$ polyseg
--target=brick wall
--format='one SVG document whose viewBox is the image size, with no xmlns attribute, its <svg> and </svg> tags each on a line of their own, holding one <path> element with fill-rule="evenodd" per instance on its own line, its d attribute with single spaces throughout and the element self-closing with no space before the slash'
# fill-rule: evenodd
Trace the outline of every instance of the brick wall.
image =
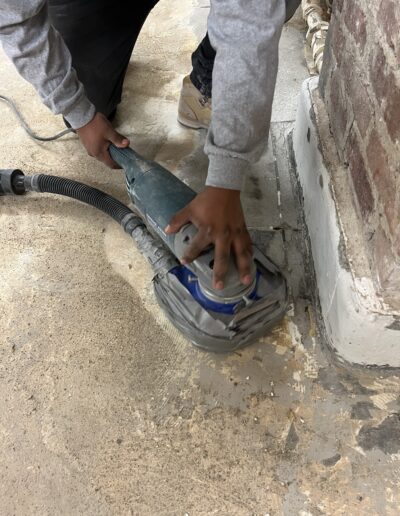
<svg viewBox="0 0 400 516">
<path fill-rule="evenodd" d="M 320 81 L 320 89 L 329 114 L 332 134 L 335 140 L 340 158 L 348 167 L 355 200 L 359 214 L 364 223 L 365 235 L 370 255 L 371 265 L 375 270 L 381 292 L 389 299 L 394 296 L 400 299 L 400 0 L 334 0 L 332 17 L 328 35 Z"/>
</svg>

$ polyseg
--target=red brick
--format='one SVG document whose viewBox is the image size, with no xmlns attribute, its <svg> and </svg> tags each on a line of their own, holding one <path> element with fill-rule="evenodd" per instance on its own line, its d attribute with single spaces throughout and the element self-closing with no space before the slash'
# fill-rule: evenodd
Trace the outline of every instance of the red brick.
<svg viewBox="0 0 400 516">
<path fill-rule="evenodd" d="M 334 54 L 338 65 L 342 64 L 342 57 L 345 50 L 346 40 L 342 29 L 341 24 L 337 18 L 333 16 L 330 22 L 329 30 L 330 38 L 326 43 L 328 45 L 332 48 Z"/>
<path fill-rule="evenodd" d="M 384 119 L 386 123 L 389 134 L 393 142 L 399 141 L 400 137 L 400 88 L 393 72 L 390 72 L 387 82 L 388 88 L 385 94 L 385 102 Z"/>
<path fill-rule="evenodd" d="M 369 65 L 369 74 L 371 83 L 378 103 L 382 102 L 388 89 L 387 82 L 386 58 L 383 50 L 381 46 L 377 45 L 375 52 L 371 57 Z"/>
<path fill-rule="evenodd" d="M 351 175 L 356 195 L 360 209 L 364 219 L 373 211 L 374 205 L 374 201 L 365 163 L 357 138 L 357 137 L 353 131 L 350 136 L 346 150 Z"/>
<path fill-rule="evenodd" d="M 398 214 L 396 208 L 396 185 L 394 172 L 389 166 L 387 153 L 382 143 L 378 132 L 374 129 L 371 133 L 368 143 L 367 150 L 368 165 L 372 175 L 373 181 L 377 191 L 379 200 L 383 208 L 392 235 L 394 235 L 398 225 Z"/>
<path fill-rule="evenodd" d="M 329 47 L 325 52 L 325 62 L 321 73 L 320 84 L 330 120 L 331 128 L 341 159 L 348 161 L 353 193 L 365 228 L 366 242 L 370 252 L 370 265 L 376 269 L 385 299 L 400 303 L 400 194 L 399 188 L 400 160 L 398 144 L 400 135 L 400 0 L 376 0 L 372 3 L 359 0 L 334 0 L 332 18 L 329 31 Z M 368 239 L 374 229 L 378 228 L 373 239 Z M 348 132 L 352 123 L 349 138 Z"/>
<path fill-rule="evenodd" d="M 384 146 L 381 141 L 380 135 L 376 129 L 373 129 L 371 132 L 368 143 L 367 150 L 368 164 L 372 173 L 374 177 L 379 174 L 381 174 L 388 171 L 388 156 Z"/>
<path fill-rule="evenodd" d="M 353 57 L 356 51 L 355 46 L 353 45 L 348 45 L 349 47 L 346 51 L 345 56 L 340 67 L 340 72 L 342 79 L 343 82 L 346 82 L 355 69 L 355 61 Z"/>
<path fill-rule="evenodd" d="M 385 0 L 380 2 L 380 7 L 379 7 L 377 20 L 382 33 L 385 37 L 390 48 L 394 51 L 400 64 L 400 41 L 399 22 L 397 18 L 400 17 L 397 3 L 397 9 L 393 0 Z M 397 11 L 398 17 L 396 14 Z"/>
<path fill-rule="evenodd" d="M 347 1 L 344 11 L 344 17 L 345 23 L 349 31 L 352 35 L 356 42 L 362 52 L 364 51 L 366 40 L 367 35 L 366 28 L 366 19 L 365 15 L 363 11 L 357 3 L 353 0 L 354 1 Z"/>
<path fill-rule="evenodd" d="M 343 8 L 343 6 L 344 0 L 334 0 L 333 3 L 332 8 L 333 12 L 341 12 Z"/>
<path fill-rule="evenodd" d="M 375 54 L 372 58 L 370 64 L 370 80 L 377 100 L 381 107 L 384 119 L 387 126 L 388 132 L 393 142 L 397 142 L 400 138 L 400 88 L 399 83 L 396 79 L 395 74 L 389 69 L 384 52 L 380 44 L 376 50 Z"/>
<path fill-rule="evenodd" d="M 397 230 L 397 234 L 395 242 L 395 249 L 396 257 L 399 261 L 400 259 L 400 221 Z"/>
<path fill-rule="evenodd" d="M 374 235 L 374 260 L 381 289 L 386 297 L 397 298 L 397 295 L 400 290 L 400 264 L 397 260 L 393 252 L 392 243 L 380 225 Z"/>
<path fill-rule="evenodd" d="M 374 112 L 373 105 L 366 89 L 359 77 L 353 66 L 353 70 L 344 76 L 347 77 L 346 86 L 346 90 L 353 108 L 354 117 L 360 132 L 364 138 L 371 121 L 374 117 Z"/>
</svg>

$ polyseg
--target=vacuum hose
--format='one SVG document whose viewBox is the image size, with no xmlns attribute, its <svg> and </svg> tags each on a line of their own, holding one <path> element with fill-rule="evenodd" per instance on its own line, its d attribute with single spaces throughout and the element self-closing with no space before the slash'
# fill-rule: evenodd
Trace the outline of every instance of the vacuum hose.
<svg viewBox="0 0 400 516">
<path fill-rule="evenodd" d="M 76 181 L 56 176 L 42 174 L 30 176 L 25 176 L 21 170 L 0 170 L 0 196 L 8 194 L 21 195 L 29 191 L 58 194 L 81 201 L 98 209 L 110 216 L 122 226 L 125 231 L 134 239 L 139 249 L 147 258 L 156 273 L 168 271 L 178 263 L 175 258 L 156 237 L 150 234 L 140 217 L 117 199 L 97 189 Z"/>
<path fill-rule="evenodd" d="M 34 190 L 40 192 L 57 194 L 69 197 L 78 200 L 94 207 L 102 211 L 111 217 L 125 228 L 124 223 L 127 219 L 131 220 L 132 214 L 135 218 L 135 224 L 144 225 L 139 218 L 133 214 L 131 210 L 116 199 L 105 193 L 97 189 L 69 179 L 48 175 L 41 174 L 37 176 L 35 181 L 37 186 Z"/>
</svg>

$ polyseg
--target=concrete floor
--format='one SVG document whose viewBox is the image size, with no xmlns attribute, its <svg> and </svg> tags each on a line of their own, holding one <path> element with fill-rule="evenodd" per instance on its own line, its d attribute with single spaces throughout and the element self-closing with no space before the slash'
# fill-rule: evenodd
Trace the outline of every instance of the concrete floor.
<svg viewBox="0 0 400 516">
<path fill-rule="evenodd" d="M 90 208 L 67 199 L 32 194 L 23 198 L 0 199 L 0 337 L 0 514 L 5 515 L 182 515 L 216 514 L 231 515 L 398 515 L 400 510 L 400 381 L 392 371 L 351 370 L 335 362 L 318 337 L 307 266 L 303 263 L 305 239 L 285 142 L 293 124 L 297 91 L 307 74 L 303 61 L 301 24 L 297 18 L 283 30 L 281 62 L 269 150 L 250 175 L 243 199 L 254 237 L 286 271 L 295 301 L 283 323 L 258 343 L 230 356 L 216 356 L 196 350 L 168 323 L 155 302 L 151 286 L 151 271 L 115 222 Z M 205 1 L 163 0 L 156 8 L 143 31 L 127 76 L 124 100 L 117 119 L 119 130 L 130 137 L 135 149 L 162 162 L 196 188 L 202 188 L 207 166 L 202 150 L 205 134 L 182 129 L 176 122 L 176 106 L 182 77 L 190 68 L 190 54 L 204 31 L 207 12 Z M 0 105 L 0 167 L 19 167 L 27 173 L 48 172 L 84 181 L 127 201 L 122 173 L 108 170 L 87 156 L 74 137 L 50 144 L 37 144 L 28 139 L 5 105 Z M 0 54 L 1 93 L 11 94 L 19 104 L 36 131 L 51 134 L 62 128 L 62 121 L 47 112 L 28 85 L 22 82 L 4 56 Z"/>
</svg>

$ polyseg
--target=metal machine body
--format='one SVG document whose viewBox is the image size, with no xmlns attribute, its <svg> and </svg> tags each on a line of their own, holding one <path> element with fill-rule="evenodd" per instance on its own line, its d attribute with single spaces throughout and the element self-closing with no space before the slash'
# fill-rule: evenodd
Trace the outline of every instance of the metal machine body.
<svg viewBox="0 0 400 516">
<path fill-rule="evenodd" d="M 255 247 L 251 285 L 245 286 L 241 282 L 234 262 L 231 258 L 223 290 L 215 290 L 212 284 L 214 251 L 210 246 L 191 265 L 183 266 L 179 261 L 197 230 L 189 223 L 174 235 L 168 235 L 163 231 L 177 211 L 183 208 L 195 197 L 195 193 L 175 176 L 157 163 L 145 160 L 131 149 L 119 149 L 111 145 L 110 155 L 125 171 L 127 188 L 138 215 L 116 199 L 101 191 L 73 180 L 45 174 L 26 176 L 18 169 L 0 170 L 0 195 L 22 195 L 30 191 L 63 195 L 87 203 L 113 217 L 134 240 L 138 248 L 148 260 L 155 273 L 153 282 L 158 303 L 172 323 L 197 346 L 210 351 L 219 352 L 232 351 L 252 342 L 264 334 L 284 316 L 287 304 L 287 288 L 285 279 L 276 266 Z"/>
<path fill-rule="evenodd" d="M 186 266 L 178 265 L 165 272 L 158 272 L 154 279 L 154 284 L 157 300 L 171 321 L 197 346 L 212 351 L 231 351 L 253 341 L 262 335 L 282 318 L 287 308 L 287 287 L 285 279 L 276 266 L 265 256 L 258 249 L 254 249 L 254 263 L 252 273 L 253 280 L 249 286 L 242 285 L 233 259 L 231 259 L 223 290 L 215 290 L 212 285 L 214 249 L 209 248 L 192 263 Z M 167 245 L 173 255 L 180 259 L 197 230 L 193 225 L 189 224 L 173 235 L 168 235 L 163 231 L 174 215 L 196 197 L 195 192 L 162 166 L 154 162 L 145 160 L 131 149 L 121 149 L 111 146 L 110 151 L 111 156 L 125 171 L 127 188 L 132 202 L 149 229 Z"/>
</svg>

